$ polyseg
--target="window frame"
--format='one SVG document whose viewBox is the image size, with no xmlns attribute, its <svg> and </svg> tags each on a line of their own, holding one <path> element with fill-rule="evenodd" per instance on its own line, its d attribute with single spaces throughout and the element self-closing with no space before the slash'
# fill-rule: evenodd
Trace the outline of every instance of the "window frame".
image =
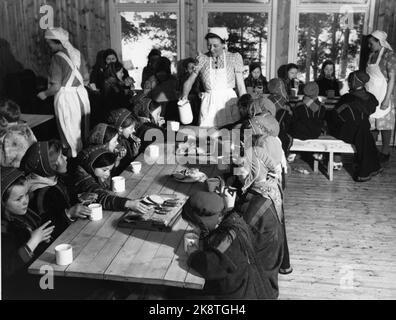
<svg viewBox="0 0 396 320">
<path fill-rule="evenodd" d="M 347 6 L 353 9 L 353 12 L 358 13 L 365 13 L 365 20 L 363 30 L 363 34 L 367 34 L 372 33 L 374 24 L 375 2 L 377 0 L 367 0 L 367 4 L 355 4 L 351 2 L 341 3 L 322 3 L 318 2 L 314 3 L 302 3 L 301 0 L 291 0 L 290 17 L 290 26 L 289 49 L 289 53 L 288 58 L 289 62 L 295 63 L 298 58 L 298 51 L 299 47 L 298 40 L 298 30 L 300 14 L 307 13 L 340 13 L 342 8 Z"/>
<path fill-rule="evenodd" d="M 110 28 L 110 33 L 111 47 L 117 52 L 122 62 L 122 40 L 121 17 L 121 13 L 126 12 L 171 12 L 176 13 L 177 17 L 177 60 L 183 59 L 185 55 L 185 34 L 186 30 L 185 23 L 185 0 L 177 0 L 173 3 L 164 3 L 160 4 L 154 3 L 120 3 L 119 0 L 109 0 Z"/>
<path fill-rule="evenodd" d="M 211 3 L 207 0 L 197 0 L 197 20 L 198 24 L 197 37 L 197 47 L 200 52 L 206 52 L 207 50 L 205 43 L 204 38 L 208 29 L 208 17 L 209 13 L 216 12 L 239 13 L 268 13 L 268 41 L 267 52 L 266 77 L 272 78 L 276 76 L 275 64 L 270 62 L 274 62 L 276 58 L 276 36 L 277 28 L 276 24 L 277 18 L 278 1 L 274 0 L 269 0 L 265 3 L 246 3 L 241 0 L 241 3 Z"/>
</svg>

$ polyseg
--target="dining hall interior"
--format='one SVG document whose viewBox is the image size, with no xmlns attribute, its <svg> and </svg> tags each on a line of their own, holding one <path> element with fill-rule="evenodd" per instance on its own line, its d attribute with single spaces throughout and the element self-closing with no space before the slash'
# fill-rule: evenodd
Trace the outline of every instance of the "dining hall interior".
<svg viewBox="0 0 396 320">
<path fill-rule="evenodd" d="M 0 0 L 0 71 L 1 239 L 1 298 L 7 300 L 31 299 L 154 300 L 391 300 L 396 299 L 396 110 L 396 0 Z M 52 278 L 43 286 L 42 277 L 49 271 Z"/>
</svg>

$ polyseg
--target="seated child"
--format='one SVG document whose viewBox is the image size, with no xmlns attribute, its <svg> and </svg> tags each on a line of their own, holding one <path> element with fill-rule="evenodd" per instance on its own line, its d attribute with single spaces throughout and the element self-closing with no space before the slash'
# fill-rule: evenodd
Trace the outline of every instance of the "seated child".
<svg viewBox="0 0 396 320">
<path fill-rule="evenodd" d="M 25 171 L 26 176 L 29 183 L 30 198 L 29 207 L 35 212 L 39 214 L 44 221 L 49 220 L 53 221 L 55 226 L 55 230 L 53 234 L 53 238 L 58 237 L 75 219 L 82 218 L 86 218 L 91 214 L 91 210 L 78 202 L 77 195 L 72 192 L 73 188 L 69 185 L 67 177 L 67 159 L 62 153 L 62 146 L 60 141 L 52 140 L 51 141 L 39 142 L 32 145 L 26 153 L 21 162 L 21 169 Z"/>
<path fill-rule="evenodd" d="M 111 152 L 104 146 L 92 146 L 80 152 L 78 156 L 78 163 L 74 177 L 74 184 L 77 193 L 95 193 L 99 196 L 97 202 L 102 204 L 104 210 L 123 211 L 127 209 L 135 210 L 144 214 L 148 211 L 148 207 L 144 205 L 138 200 L 131 200 L 127 198 L 112 195 L 111 190 L 111 172 L 115 164 L 117 156 Z"/>
<path fill-rule="evenodd" d="M 119 143 L 119 139 L 120 135 L 118 129 L 110 125 L 102 123 L 98 123 L 92 130 L 88 139 L 88 146 L 98 146 L 102 145 L 107 147 L 108 151 L 109 151 L 117 155 L 116 160 L 114 167 L 112 171 L 112 175 L 115 176 L 121 174 L 130 163 L 134 157 L 130 148 L 128 149 L 124 146 Z M 121 166 L 121 162 L 125 157 L 127 161 L 123 161 Z M 125 162 L 128 162 L 126 166 L 125 167 Z"/>
<path fill-rule="evenodd" d="M 355 159 L 358 166 L 354 179 L 359 182 L 369 181 L 373 177 L 382 172 L 382 170 L 375 141 L 370 131 L 370 115 L 375 112 L 378 102 L 374 95 L 370 93 L 365 89 L 365 85 L 369 80 L 369 75 L 362 71 L 351 72 L 348 78 L 350 92 L 342 96 L 334 109 L 329 112 L 327 120 L 330 133 L 337 138 L 354 145 L 356 149 L 356 155 Z"/>
<path fill-rule="evenodd" d="M 324 125 L 324 121 L 326 113 L 326 109 L 325 108 L 318 99 L 319 89 L 318 85 L 314 82 L 308 82 L 304 88 L 304 96 L 303 101 L 299 102 L 293 110 L 293 117 L 289 132 L 293 137 L 301 140 L 316 139 L 321 135 Z"/>
<path fill-rule="evenodd" d="M 0 162 L 1 166 L 19 168 L 20 162 L 27 149 L 34 143 L 37 141 L 35 136 L 27 124 L 20 121 L 21 109 L 14 101 L 2 99 L 0 101 Z"/>
<path fill-rule="evenodd" d="M 182 215 L 183 219 L 190 223 L 199 234 L 200 240 L 199 246 L 191 246 L 187 247 L 188 265 L 206 279 L 203 291 L 199 293 L 200 298 L 217 300 L 222 299 L 270 299 L 272 296 L 269 279 L 262 277 L 254 250 L 251 234 L 247 225 L 237 213 L 232 211 L 223 216 L 224 208 L 224 200 L 218 194 L 205 192 L 198 192 L 191 196 L 183 208 Z"/>
<path fill-rule="evenodd" d="M 29 199 L 28 192 L 28 184 L 22 172 L 13 168 L 1 168 L 1 195 L 2 199 L 1 206 L 2 212 L 1 229 L 2 245 L 1 249 L 2 261 L 2 293 L 3 299 L 12 299 L 19 296 L 27 289 L 27 266 L 47 248 L 50 239 L 55 226 L 50 226 L 51 220 L 43 224 L 40 216 L 28 208 Z"/>
<path fill-rule="evenodd" d="M 289 154 L 289 152 L 292 145 L 293 141 L 292 137 L 288 134 L 290 125 L 292 121 L 292 111 L 288 101 L 288 98 L 284 84 L 283 80 L 276 78 L 269 81 L 268 87 L 270 94 L 267 98 L 275 104 L 276 108 L 276 118 L 279 123 L 280 129 L 279 137 L 282 142 L 282 147 L 287 157 Z"/>
<path fill-rule="evenodd" d="M 139 155 L 140 151 L 141 141 L 135 134 L 137 125 L 138 127 L 138 121 L 129 110 L 125 109 L 117 109 L 119 110 L 112 111 L 107 121 L 108 123 L 118 129 L 119 136 L 118 141 L 120 146 L 125 147 L 127 151 L 125 157 L 121 161 L 119 167 L 124 171 L 130 163 Z"/>
</svg>

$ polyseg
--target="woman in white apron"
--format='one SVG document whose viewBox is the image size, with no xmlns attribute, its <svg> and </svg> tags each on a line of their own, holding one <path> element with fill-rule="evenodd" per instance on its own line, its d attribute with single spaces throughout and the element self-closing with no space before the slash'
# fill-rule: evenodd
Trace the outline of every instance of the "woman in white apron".
<svg viewBox="0 0 396 320">
<path fill-rule="evenodd" d="M 236 122 L 241 118 L 237 106 L 237 95 L 233 88 L 237 87 L 239 96 L 246 94 L 246 89 L 243 77 L 243 62 L 240 53 L 231 53 L 226 50 L 225 43 L 228 38 L 227 28 L 210 28 L 208 33 L 205 37 L 209 51 L 208 53 L 197 57 L 198 63 L 194 71 L 185 83 L 183 87 L 182 100 L 187 100 L 190 91 L 198 75 L 200 75 L 205 89 L 202 98 L 200 118 L 200 127 L 219 127 Z"/>
<path fill-rule="evenodd" d="M 396 57 L 392 48 L 386 40 L 388 35 L 385 32 L 376 30 L 369 36 L 369 47 L 371 52 L 367 66 L 366 71 L 370 77 L 370 81 L 366 85 L 366 89 L 376 97 L 379 103 L 375 113 L 370 116 L 371 129 L 376 142 L 380 131 L 382 136 L 382 149 L 380 153 L 380 158 L 381 162 L 385 162 L 389 161 L 390 155 L 390 146 L 392 131 L 395 127 L 395 115 L 393 91 L 394 90 L 396 74 Z"/>
<path fill-rule="evenodd" d="M 70 156 L 76 157 L 78 152 L 82 150 L 84 141 L 88 135 L 89 131 L 90 104 L 87 91 L 84 86 L 84 82 L 88 82 L 89 76 L 85 64 L 79 51 L 74 48 L 69 41 L 69 33 L 61 28 L 51 28 L 46 31 L 45 36 L 47 42 L 51 49 L 55 54 L 52 58 L 50 72 L 50 86 L 48 90 L 39 93 L 38 97 L 43 100 L 50 96 L 55 95 L 54 105 L 56 118 L 63 147 L 69 149 Z M 81 70 L 86 77 L 87 81 L 84 81 Z"/>
</svg>

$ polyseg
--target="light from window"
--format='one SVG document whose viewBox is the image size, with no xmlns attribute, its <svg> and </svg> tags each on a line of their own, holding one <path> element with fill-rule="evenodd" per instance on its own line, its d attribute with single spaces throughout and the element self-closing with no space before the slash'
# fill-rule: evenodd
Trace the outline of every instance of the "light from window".
<svg viewBox="0 0 396 320">
<path fill-rule="evenodd" d="M 336 77 L 340 79 L 346 78 L 349 73 L 358 69 L 365 14 L 363 13 L 353 13 L 353 23 L 344 24 L 340 23 L 343 17 L 340 13 L 302 13 L 299 17 L 298 42 L 299 46 L 297 63 L 300 68 L 300 73 L 299 78 L 304 81 L 316 80 L 320 74 L 320 70 L 321 66 L 325 60 L 332 60 L 336 66 Z"/>
<path fill-rule="evenodd" d="M 210 12 L 208 15 L 208 27 L 227 27 L 229 33 L 228 48 L 230 52 L 238 52 L 243 56 L 245 66 L 254 61 L 261 61 L 263 74 L 266 74 L 268 39 L 268 34 L 269 30 L 268 23 L 268 13 L 256 13 L 252 12 L 248 13 Z"/>
<path fill-rule="evenodd" d="M 168 58 L 172 63 L 172 72 L 176 72 L 177 48 L 177 17 L 176 13 L 168 12 L 122 12 L 121 17 L 122 43 L 122 55 L 125 65 L 130 67 L 128 71 L 130 75 L 134 78 L 136 88 L 141 88 L 142 84 L 141 82 L 143 69 L 147 64 L 147 57 L 150 51 L 154 48 L 161 50 L 163 56 Z"/>
</svg>

